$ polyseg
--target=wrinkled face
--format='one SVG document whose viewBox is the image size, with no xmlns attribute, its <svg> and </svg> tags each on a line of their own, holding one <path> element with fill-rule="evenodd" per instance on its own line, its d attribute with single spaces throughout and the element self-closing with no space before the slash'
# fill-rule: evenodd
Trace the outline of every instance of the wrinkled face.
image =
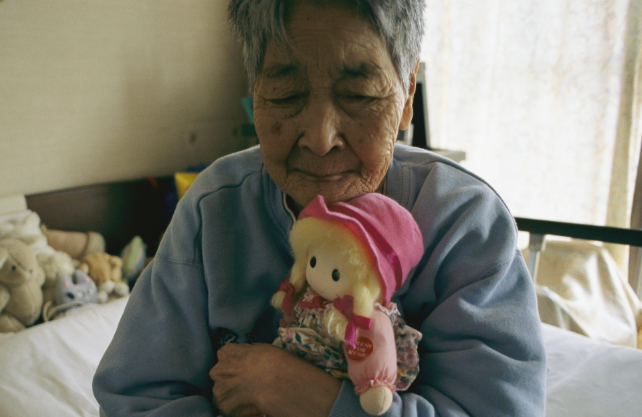
<svg viewBox="0 0 642 417">
<path fill-rule="evenodd" d="M 391 160 L 398 130 L 407 128 L 412 118 L 412 95 L 415 84 L 413 79 L 410 93 L 405 92 L 383 41 L 368 23 L 351 10 L 335 3 L 319 7 L 304 1 L 294 6 L 289 15 L 287 28 L 291 46 L 285 51 L 273 43 L 268 45 L 262 69 L 254 87 L 254 119 L 264 162 L 271 178 L 282 191 L 291 197 L 299 210 L 319 194 L 323 195 L 327 204 L 351 199 L 360 195 L 380 189 Z"/>
<path fill-rule="evenodd" d="M 306 270 L 306 278 L 309 285 L 322 297 L 327 300 L 332 301 L 345 295 L 352 295 L 355 278 L 350 272 L 351 269 L 345 256 L 341 256 L 337 251 L 332 248 L 324 247 L 312 247 L 309 252 Z"/>
</svg>

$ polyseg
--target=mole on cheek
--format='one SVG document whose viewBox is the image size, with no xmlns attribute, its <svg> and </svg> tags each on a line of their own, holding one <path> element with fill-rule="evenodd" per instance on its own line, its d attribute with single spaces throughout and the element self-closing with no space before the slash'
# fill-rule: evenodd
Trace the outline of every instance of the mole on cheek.
<svg viewBox="0 0 642 417">
<path fill-rule="evenodd" d="M 277 122 L 272 125 L 271 133 L 274 135 L 279 135 L 281 132 L 282 127 L 282 123 L 281 122 Z"/>
</svg>

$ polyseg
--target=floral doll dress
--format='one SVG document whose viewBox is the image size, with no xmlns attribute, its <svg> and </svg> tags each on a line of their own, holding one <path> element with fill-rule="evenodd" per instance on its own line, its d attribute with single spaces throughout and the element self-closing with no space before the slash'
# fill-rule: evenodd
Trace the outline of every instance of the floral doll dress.
<svg viewBox="0 0 642 417">
<path fill-rule="evenodd" d="M 301 300 L 293 305 L 291 316 L 286 315 L 281 321 L 281 326 L 278 330 L 279 336 L 272 343 L 295 354 L 338 378 L 348 378 L 348 361 L 344 352 L 346 342 L 337 340 L 329 335 L 324 325 L 324 318 L 333 306 L 332 302 L 323 299 L 308 286 Z M 419 371 L 419 359 L 417 351 L 418 344 L 422 336 L 420 332 L 407 325 L 401 317 L 395 303 L 390 303 L 385 307 L 377 303 L 375 308 L 384 313 L 392 323 L 395 340 L 397 361 L 396 378 L 391 387 L 399 391 L 406 390 L 415 379 Z"/>
</svg>

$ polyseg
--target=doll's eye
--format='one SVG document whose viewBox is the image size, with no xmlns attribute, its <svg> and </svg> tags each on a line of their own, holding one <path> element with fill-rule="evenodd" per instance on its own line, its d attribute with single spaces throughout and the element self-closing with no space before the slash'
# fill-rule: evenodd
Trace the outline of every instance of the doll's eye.
<svg viewBox="0 0 642 417">
<path fill-rule="evenodd" d="M 316 257 L 312 257 L 310 260 L 310 265 L 313 269 L 316 265 Z"/>
<path fill-rule="evenodd" d="M 332 278 L 335 282 L 339 280 L 340 278 L 340 274 L 338 270 L 336 269 L 335 268 L 332 272 Z"/>
</svg>

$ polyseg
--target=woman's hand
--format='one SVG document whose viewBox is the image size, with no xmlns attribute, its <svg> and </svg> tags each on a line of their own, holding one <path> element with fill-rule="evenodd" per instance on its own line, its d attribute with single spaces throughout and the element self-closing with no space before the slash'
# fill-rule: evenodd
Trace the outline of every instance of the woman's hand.
<svg viewBox="0 0 642 417">
<path fill-rule="evenodd" d="M 220 348 L 217 354 L 218 362 L 210 371 L 210 375 L 214 382 L 213 392 L 215 404 L 223 414 L 236 417 L 249 417 L 264 414 L 274 417 L 301 416 L 327 416 L 338 394 L 341 382 L 313 365 L 282 349 L 269 344 L 229 344 Z"/>
</svg>

